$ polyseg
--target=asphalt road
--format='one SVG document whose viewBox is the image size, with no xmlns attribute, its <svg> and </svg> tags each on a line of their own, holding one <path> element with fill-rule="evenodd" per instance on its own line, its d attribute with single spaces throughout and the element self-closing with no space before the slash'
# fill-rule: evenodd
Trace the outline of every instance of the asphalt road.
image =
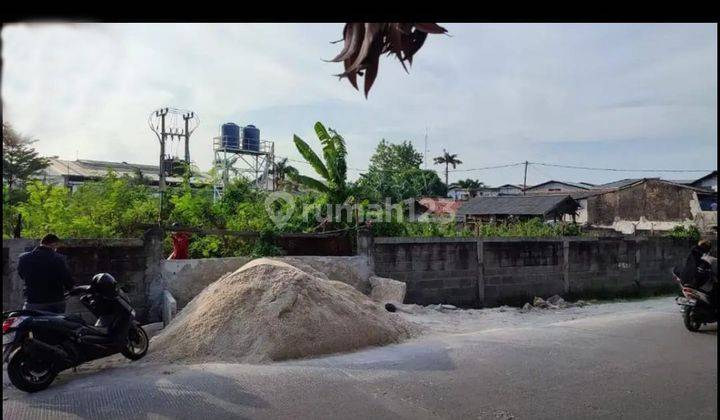
<svg viewBox="0 0 720 420">
<path fill-rule="evenodd" d="M 699 334 L 685 331 L 677 308 L 669 298 L 667 307 L 591 316 L 586 318 L 531 326 L 513 326 L 459 334 L 433 334 L 406 343 L 343 355 L 267 365 L 214 364 L 187 366 L 153 366 L 131 365 L 95 372 L 63 373 L 49 390 L 30 395 L 3 384 L 3 419 L 47 419 L 56 418 L 123 419 L 325 418 L 344 419 L 388 418 L 424 418 L 503 419 L 548 418 L 717 419 L 717 324 L 705 326 Z"/>
</svg>

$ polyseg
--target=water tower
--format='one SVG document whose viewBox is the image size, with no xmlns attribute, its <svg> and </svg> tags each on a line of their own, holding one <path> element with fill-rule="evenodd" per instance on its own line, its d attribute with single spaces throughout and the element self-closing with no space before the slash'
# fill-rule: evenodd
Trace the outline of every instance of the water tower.
<svg viewBox="0 0 720 420">
<path fill-rule="evenodd" d="M 234 176 L 243 176 L 250 179 L 255 188 L 269 190 L 273 190 L 273 184 L 270 172 L 274 161 L 274 142 L 261 140 L 260 135 L 260 130 L 252 124 L 243 127 L 231 122 L 220 125 L 220 136 L 213 138 L 214 166 L 218 176 L 214 186 L 214 199 L 219 199 L 222 195 L 224 189 Z"/>
</svg>

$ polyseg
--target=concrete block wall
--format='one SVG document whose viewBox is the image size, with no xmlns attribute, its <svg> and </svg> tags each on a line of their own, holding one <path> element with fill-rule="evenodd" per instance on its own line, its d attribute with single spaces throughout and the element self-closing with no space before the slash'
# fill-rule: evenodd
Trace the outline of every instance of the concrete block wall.
<svg viewBox="0 0 720 420">
<path fill-rule="evenodd" d="M 148 308 L 146 294 L 148 280 L 154 276 L 158 260 L 162 255 L 161 241 L 149 236 L 144 238 L 118 239 L 69 239 L 64 241 L 58 252 L 65 255 L 76 285 L 88 284 L 94 275 L 100 272 L 108 272 L 114 276 L 128 296 L 140 319 L 144 320 L 147 316 Z M 23 282 L 17 273 L 17 264 L 20 254 L 33 249 L 37 244 L 37 240 L 23 239 L 3 239 L 3 311 L 21 308 L 25 299 L 22 294 Z M 94 318 L 79 302 L 77 298 L 72 297 L 68 299 L 67 312 L 79 314 L 89 322 L 94 322 Z"/>
<path fill-rule="evenodd" d="M 377 275 L 403 281 L 407 284 L 406 301 L 424 305 L 441 302 L 462 306 L 476 306 L 479 300 L 477 246 L 474 240 L 464 241 L 452 238 L 414 238 L 410 241 L 405 238 L 376 238 L 374 242 L 373 255 L 374 268 Z"/>
<path fill-rule="evenodd" d="M 683 265 L 691 244 L 687 241 L 663 237 L 635 238 L 603 238 L 567 237 L 563 238 L 374 238 L 359 249 L 368 254 L 376 274 L 406 282 L 407 288 L 406 303 L 427 304 L 447 303 L 468 307 L 496 306 L 503 304 L 521 304 L 531 300 L 535 296 L 547 297 L 556 294 L 568 297 L 613 296 L 642 292 L 670 291 L 675 287 L 670 274 L 673 266 Z"/>
</svg>

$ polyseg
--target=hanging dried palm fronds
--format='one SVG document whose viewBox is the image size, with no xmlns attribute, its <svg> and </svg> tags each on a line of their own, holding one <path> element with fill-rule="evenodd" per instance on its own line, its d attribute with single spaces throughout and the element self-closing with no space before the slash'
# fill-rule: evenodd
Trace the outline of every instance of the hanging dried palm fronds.
<svg viewBox="0 0 720 420">
<path fill-rule="evenodd" d="M 411 65 L 413 56 L 423 45 L 428 33 L 437 34 L 447 33 L 446 29 L 434 23 L 347 23 L 344 28 L 343 33 L 344 48 L 331 62 L 343 62 L 345 71 L 337 76 L 342 78 L 347 77 L 352 86 L 358 89 L 357 82 L 357 76 L 365 76 L 364 91 L 367 96 L 377 76 L 380 56 L 384 53 L 397 56 L 403 67 L 407 71 L 406 61 Z"/>
</svg>

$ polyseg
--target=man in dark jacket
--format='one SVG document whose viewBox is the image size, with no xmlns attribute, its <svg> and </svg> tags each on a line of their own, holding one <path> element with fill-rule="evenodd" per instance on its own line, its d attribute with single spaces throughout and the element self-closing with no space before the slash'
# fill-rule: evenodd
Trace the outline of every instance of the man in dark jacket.
<svg viewBox="0 0 720 420">
<path fill-rule="evenodd" d="M 24 294 L 26 299 L 23 309 L 38 310 L 60 313 L 64 313 L 66 305 L 64 295 L 65 290 L 72 289 L 74 282 L 64 256 L 55 252 L 60 242 L 59 238 L 53 234 L 47 234 L 41 240 L 40 245 L 31 251 L 20 255 L 18 265 L 18 273 L 25 283 Z"/>
</svg>

